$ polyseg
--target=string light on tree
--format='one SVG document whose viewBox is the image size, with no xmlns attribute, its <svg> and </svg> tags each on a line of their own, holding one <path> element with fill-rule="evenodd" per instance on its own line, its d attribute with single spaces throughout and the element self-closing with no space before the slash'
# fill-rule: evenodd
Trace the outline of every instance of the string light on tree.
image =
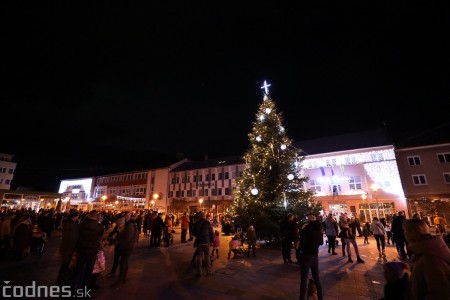
<svg viewBox="0 0 450 300">
<path fill-rule="evenodd" d="M 252 130 L 248 135 L 251 146 L 244 156 L 246 162 L 245 168 L 236 180 L 236 188 L 233 192 L 233 204 L 230 212 L 237 222 L 249 227 L 248 221 L 258 223 L 263 233 L 265 227 L 278 226 L 280 219 L 285 216 L 286 211 L 298 213 L 301 215 L 314 214 L 323 208 L 313 198 L 313 193 L 304 188 L 307 178 L 302 175 L 298 161 L 303 161 L 300 149 L 292 147 L 292 142 L 288 137 L 283 126 L 283 116 L 277 112 L 275 103 L 269 95 L 269 85 L 266 80 L 262 86 L 264 100 L 258 108 Z M 263 123 L 261 116 L 264 115 Z M 314 205 L 309 206 L 310 202 Z"/>
</svg>

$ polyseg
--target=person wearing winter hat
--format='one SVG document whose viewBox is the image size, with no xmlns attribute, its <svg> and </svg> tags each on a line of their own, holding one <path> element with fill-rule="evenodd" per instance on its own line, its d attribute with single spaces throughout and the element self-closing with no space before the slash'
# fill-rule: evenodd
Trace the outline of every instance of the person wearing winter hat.
<svg viewBox="0 0 450 300">
<path fill-rule="evenodd" d="M 390 300 L 405 299 L 405 297 L 409 281 L 409 267 L 406 263 L 399 261 L 391 261 L 383 264 L 384 273 L 384 277 L 386 281 L 384 288 L 384 296 L 381 300 Z"/>
</svg>

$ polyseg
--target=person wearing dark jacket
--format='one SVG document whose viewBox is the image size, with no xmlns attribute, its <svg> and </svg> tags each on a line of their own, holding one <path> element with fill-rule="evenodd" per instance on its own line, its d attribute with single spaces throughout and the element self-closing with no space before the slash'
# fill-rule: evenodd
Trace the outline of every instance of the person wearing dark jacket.
<svg viewBox="0 0 450 300">
<path fill-rule="evenodd" d="M 98 213 L 94 210 L 89 212 L 85 220 L 78 225 L 78 236 L 76 249 L 77 255 L 76 265 L 74 273 L 74 281 L 73 288 L 75 289 L 82 288 L 88 284 L 92 273 L 98 252 L 100 248 L 100 240 L 104 232 L 104 227 L 98 223 Z"/>
<path fill-rule="evenodd" d="M 162 231 L 165 226 L 161 216 L 163 215 L 160 213 L 158 213 L 156 218 L 154 219 L 152 223 L 151 236 L 151 246 L 152 244 L 154 248 L 159 248 L 161 243 L 161 237 Z"/>
<path fill-rule="evenodd" d="M 111 243 L 114 244 L 114 252 L 113 265 L 111 270 L 107 275 L 107 276 L 111 276 L 115 274 L 116 270 L 119 265 L 121 254 L 122 256 L 121 249 L 118 244 L 118 241 L 119 231 L 123 230 L 123 228 L 125 225 L 125 221 L 124 217 L 120 217 L 116 220 L 116 224 L 112 231 L 108 234 L 108 239 L 112 241 Z"/>
<path fill-rule="evenodd" d="M 308 218 L 308 224 L 301 230 L 300 237 L 301 263 L 301 273 L 300 296 L 300 300 L 305 300 L 307 296 L 308 274 L 311 268 L 312 277 L 317 289 L 318 300 L 322 300 L 323 299 L 321 283 L 319 276 L 318 250 L 321 244 L 323 246 L 323 237 L 322 226 L 315 216 L 311 215 Z"/>
<path fill-rule="evenodd" d="M 121 253 L 119 265 L 120 265 L 120 269 L 118 281 L 114 285 L 126 282 L 126 277 L 128 270 L 128 260 L 132 253 L 136 242 L 139 236 L 137 227 L 135 223 L 131 221 L 131 212 L 126 212 L 124 217 L 125 223 L 122 230 L 119 228 L 118 232 L 117 241 L 117 245 L 120 249 L 120 253 Z"/>
<path fill-rule="evenodd" d="M 214 241 L 214 234 L 212 226 L 210 222 L 206 220 L 206 215 L 204 212 L 200 212 L 200 219 L 194 224 L 193 233 L 196 239 L 197 249 L 196 249 L 198 257 L 197 258 L 197 277 L 200 277 L 203 263 L 204 263 L 208 275 L 212 275 L 211 269 L 210 250 L 210 246 L 212 246 Z"/>
<path fill-rule="evenodd" d="M 291 259 L 291 251 L 293 243 L 296 239 L 298 235 L 298 226 L 294 220 L 293 214 L 289 213 L 286 218 L 280 225 L 280 233 L 282 241 L 282 253 L 284 264 L 295 263 Z"/>
<path fill-rule="evenodd" d="M 397 250 L 399 253 L 401 257 L 401 259 L 405 261 L 407 258 L 407 253 L 405 249 L 408 245 L 406 240 L 402 226 L 402 224 L 406 219 L 403 211 L 399 211 L 398 216 L 393 219 L 392 224 L 391 231 L 393 235 L 393 239 L 396 244 Z"/>
<path fill-rule="evenodd" d="M 69 213 L 67 217 L 63 219 L 62 224 L 62 237 L 60 247 L 60 255 L 62 263 L 59 272 L 57 282 L 60 286 L 68 283 L 69 278 L 71 271 L 69 268 L 69 265 L 74 254 L 76 249 L 78 236 L 78 231 L 77 229 L 79 212 L 75 209 L 70 209 Z"/>
</svg>

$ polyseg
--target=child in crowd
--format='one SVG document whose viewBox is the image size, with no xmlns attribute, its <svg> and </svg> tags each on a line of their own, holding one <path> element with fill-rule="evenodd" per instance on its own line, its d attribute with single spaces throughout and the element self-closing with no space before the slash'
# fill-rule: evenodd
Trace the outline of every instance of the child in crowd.
<svg viewBox="0 0 450 300">
<path fill-rule="evenodd" d="M 107 239 L 103 239 L 100 243 L 100 249 L 97 253 L 97 255 L 93 270 L 90 281 L 89 288 L 93 290 L 100 288 L 100 287 L 97 283 L 98 278 L 99 276 L 105 269 L 106 262 L 105 257 L 104 248 L 106 247 L 107 243 Z"/>
<path fill-rule="evenodd" d="M 363 231 L 362 231 L 364 238 L 364 244 L 369 244 L 369 242 L 368 238 L 370 235 L 370 223 L 368 222 L 367 221 L 363 227 Z"/>
<path fill-rule="evenodd" d="M 213 249 L 211 253 L 211 259 L 213 258 L 214 254 L 215 251 L 216 253 L 216 257 L 219 258 L 219 254 L 218 251 L 220 244 L 220 234 L 218 230 L 215 230 L 214 233 Z"/>
<path fill-rule="evenodd" d="M 387 237 L 387 244 L 390 245 L 392 241 L 392 245 L 393 243 L 393 238 L 392 240 L 393 235 L 391 230 L 391 226 L 388 224 L 386 224 L 385 229 Z"/>
<path fill-rule="evenodd" d="M 386 282 L 384 286 L 384 297 L 380 300 L 390 300 L 405 299 L 406 292 L 409 281 L 409 267 L 406 263 L 399 261 L 392 261 L 384 264 L 383 267 L 384 271 L 384 275 Z"/>
</svg>

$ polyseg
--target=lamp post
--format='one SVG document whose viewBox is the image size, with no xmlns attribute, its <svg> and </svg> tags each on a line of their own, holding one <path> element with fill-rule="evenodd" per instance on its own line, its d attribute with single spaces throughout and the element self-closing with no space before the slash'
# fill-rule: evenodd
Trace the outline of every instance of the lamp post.
<svg viewBox="0 0 450 300">
<path fill-rule="evenodd" d="M 367 195 L 366 194 L 362 194 L 361 197 L 363 201 L 363 207 L 362 205 L 363 210 L 362 210 L 364 213 L 364 221 L 368 222 L 367 221 L 366 215 L 365 200 L 367 199 Z"/>
<path fill-rule="evenodd" d="M 155 202 L 154 200 L 151 200 L 150 204 L 151 202 L 151 209 L 153 210 Z"/>
<path fill-rule="evenodd" d="M 377 216 L 380 217 L 379 207 L 378 196 L 377 197 L 377 192 L 379 188 L 377 184 L 372 184 L 371 187 L 372 190 L 374 191 L 377 205 Z"/>
<path fill-rule="evenodd" d="M 202 210 L 201 205 L 202 207 L 203 198 L 200 198 L 199 200 L 200 208 L 200 212 Z"/>
<path fill-rule="evenodd" d="M 152 209 L 153 207 L 158 199 L 159 199 L 159 194 L 157 193 L 153 193 L 153 197 L 152 195 L 153 200 L 151 201 Z"/>
</svg>

